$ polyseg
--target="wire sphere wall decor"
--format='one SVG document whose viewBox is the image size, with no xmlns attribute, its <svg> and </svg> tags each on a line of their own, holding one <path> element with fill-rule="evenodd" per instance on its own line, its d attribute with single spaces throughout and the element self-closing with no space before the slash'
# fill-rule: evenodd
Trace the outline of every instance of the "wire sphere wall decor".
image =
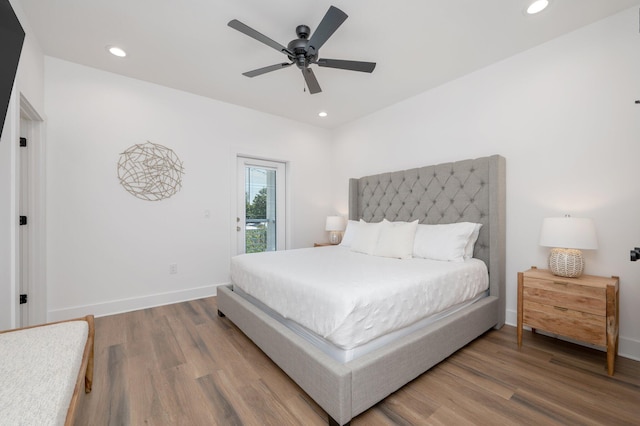
<svg viewBox="0 0 640 426">
<path fill-rule="evenodd" d="M 183 164 L 173 150 L 158 144 L 148 142 L 144 144 L 136 144 L 121 153 L 118 163 L 118 177 L 122 186 L 131 194 L 140 199 L 150 201 L 157 201 L 171 197 L 182 188 L 182 176 L 184 172 Z"/>
</svg>

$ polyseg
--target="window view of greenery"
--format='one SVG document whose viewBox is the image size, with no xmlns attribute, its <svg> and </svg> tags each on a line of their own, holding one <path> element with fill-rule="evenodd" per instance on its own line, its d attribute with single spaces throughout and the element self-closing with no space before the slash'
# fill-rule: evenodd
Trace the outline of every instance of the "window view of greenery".
<svg viewBox="0 0 640 426">
<path fill-rule="evenodd" d="M 260 189 L 250 204 L 247 193 L 246 208 L 246 227 L 245 231 L 246 239 L 246 253 L 254 253 L 266 251 L 267 246 L 266 211 L 267 201 L 267 187 Z"/>
</svg>

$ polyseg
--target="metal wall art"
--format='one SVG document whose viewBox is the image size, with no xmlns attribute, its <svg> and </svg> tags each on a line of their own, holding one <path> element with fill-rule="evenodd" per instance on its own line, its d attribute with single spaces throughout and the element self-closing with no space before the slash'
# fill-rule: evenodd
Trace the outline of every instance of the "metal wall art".
<svg viewBox="0 0 640 426">
<path fill-rule="evenodd" d="M 120 154 L 118 165 L 118 177 L 122 186 L 131 194 L 140 199 L 150 201 L 157 201 L 171 197 L 181 189 L 184 170 L 182 162 L 173 150 L 158 144 L 148 142 L 144 144 L 135 144 Z"/>
</svg>

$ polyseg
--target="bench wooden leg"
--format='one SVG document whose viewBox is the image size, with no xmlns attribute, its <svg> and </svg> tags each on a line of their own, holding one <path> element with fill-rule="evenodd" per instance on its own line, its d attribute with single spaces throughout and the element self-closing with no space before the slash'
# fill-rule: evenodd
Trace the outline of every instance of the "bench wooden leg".
<svg viewBox="0 0 640 426">
<path fill-rule="evenodd" d="M 90 348 L 88 356 L 86 372 L 85 373 L 85 393 L 90 393 L 92 389 L 93 378 L 94 368 L 94 357 L 95 335 L 95 330 L 94 319 L 93 315 L 89 315 L 91 316 L 87 316 L 87 321 L 89 328 L 89 334 L 88 338 L 90 341 Z"/>
</svg>

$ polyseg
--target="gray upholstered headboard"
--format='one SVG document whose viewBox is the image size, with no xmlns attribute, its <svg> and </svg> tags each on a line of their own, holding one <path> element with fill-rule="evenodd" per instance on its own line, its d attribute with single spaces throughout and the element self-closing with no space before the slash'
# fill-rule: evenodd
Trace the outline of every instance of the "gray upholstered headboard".
<svg viewBox="0 0 640 426">
<path fill-rule="evenodd" d="M 501 299 L 502 313 L 502 324 L 504 320 L 505 250 L 506 209 L 505 204 L 506 185 L 505 170 L 505 159 L 497 155 L 488 157 L 454 162 L 364 177 L 357 179 L 350 179 L 349 192 L 349 219 L 356 220 L 362 219 L 368 222 L 378 222 L 385 218 L 390 221 L 412 221 L 417 219 L 420 223 L 431 224 L 461 222 L 483 223 L 473 256 L 484 261 L 489 269 L 490 279 L 490 294 Z"/>
</svg>

